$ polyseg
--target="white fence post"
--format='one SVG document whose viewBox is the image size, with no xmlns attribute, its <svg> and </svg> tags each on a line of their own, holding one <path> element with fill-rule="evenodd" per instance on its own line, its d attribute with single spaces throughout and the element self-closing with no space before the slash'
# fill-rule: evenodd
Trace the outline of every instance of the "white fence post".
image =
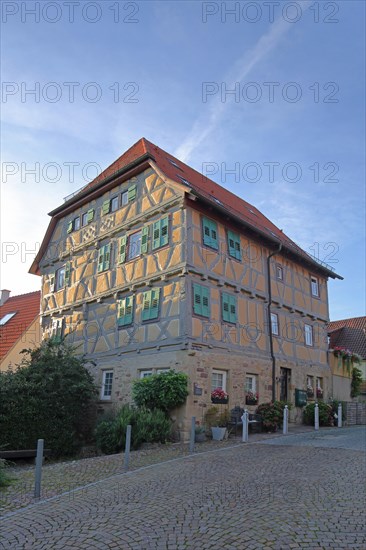
<svg viewBox="0 0 366 550">
<path fill-rule="evenodd" d="M 288 434 L 288 407 L 286 404 L 283 413 L 283 434 Z"/>
<path fill-rule="evenodd" d="M 127 470 L 129 466 L 130 451 L 131 439 L 131 425 L 127 425 L 126 436 L 125 447 L 124 464 L 124 468 Z"/>
<path fill-rule="evenodd" d="M 193 416 L 191 419 L 191 428 L 190 435 L 189 452 L 192 453 L 194 452 L 195 440 L 195 428 L 196 418 Z"/>
<path fill-rule="evenodd" d="M 315 405 L 314 418 L 315 426 L 315 430 L 319 430 L 319 407 L 317 402 Z"/>
<path fill-rule="evenodd" d="M 339 403 L 338 408 L 338 418 L 337 420 L 338 424 L 338 428 L 341 428 L 342 426 L 342 405 L 343 404 Z"/>
<path fill-rule="evenodd" d="M 247 409 L 245 409 L 243 414 L 241 418 L 242 420 L 243 425 L 242 438 L 242 442 L 248 442 L 248 426 L 249 414 Z"/>
<path fill-rule="evenodd" d="M 36 464 L 35 473 L 35 484 L 34 497 L 36 498 L 40 498 L 41 492 L 42 465 L 43 461 L 44 440 L 42 439 L 38 439 L 37 442 Z"/>
</svg>

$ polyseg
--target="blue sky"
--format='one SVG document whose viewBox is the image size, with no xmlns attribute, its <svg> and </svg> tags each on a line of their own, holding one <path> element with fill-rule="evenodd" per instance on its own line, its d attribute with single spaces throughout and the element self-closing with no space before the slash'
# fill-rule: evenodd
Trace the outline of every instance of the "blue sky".
<svg viewBox="0 0 366 550">
<path fill-rule="evenodd" d="M 13 295 L 41 288 L 39 278 L 27 272 L 48 224 L 48 212 L 63 202 L 63 198 L 84 185 L 143 135 L 200 171 L 213 170 L 213 179 L 253 204 L 307 251 L 330 264 L 344 279 L 329 282 L 330 318 L 335 319 L 365 315 L 365 240 L 364 91 L 365 2 L 272 2 L 273 17 L 266 2 L 227 2 L 171 1 L 119 2 L 106 0 L 102 2 L 73 2 L 74 16 L 70 22 L 70 2 L 2 2 L 2 95 L 1 99 L 2 159 L 2 236 L 1 287 L 11 289 Z"/>
</svg>

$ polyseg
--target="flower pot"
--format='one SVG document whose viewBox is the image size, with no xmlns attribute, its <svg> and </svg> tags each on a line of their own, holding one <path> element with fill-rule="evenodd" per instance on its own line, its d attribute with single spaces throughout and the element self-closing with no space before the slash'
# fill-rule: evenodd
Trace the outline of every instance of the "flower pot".
<svg viewBox="0 0 366 550">
<path fill-rule="evenodd" d="M 247 397 L 246 398 L 246 405 L 257 405 L 257 400 L 251 399 Z"/>
<path fill-rule="evenodd" d="M 203 433 L 196 433 L 195 436 L 195 442 L 200 443 L 205 441 L 206 439 L 206 435 L 203 431 Z"/>
<path fill-rule="evenodd" d="M 211 402 L 214 404 L 227 404 L 228 402 L 228 398 L 213 398 L 215 397 L 211 398 Z"/>
<path fill-rule="evenodd" d="M 220 441 L 224 439 L 226 434 L 227 428 L 225 427 L 213 427 L 211 428 L 212 434 L 212 439 L 215 440 Z"/>
</svg>

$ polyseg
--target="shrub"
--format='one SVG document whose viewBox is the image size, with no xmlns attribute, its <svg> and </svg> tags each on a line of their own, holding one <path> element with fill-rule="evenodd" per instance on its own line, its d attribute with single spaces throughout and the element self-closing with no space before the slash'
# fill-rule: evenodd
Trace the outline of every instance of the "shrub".
<svg viewBox="0 0 366 550">
<path fill-rule="evenodd" d="M 290 410 L 292 407 L 291 403 L 286 402 L 282 401 L 273 401 L 275 402 L 266 403 L 259 405 L 256 410 L 256 414 L 261 415 L 262 419 L 262 425 L 265 430 L 270 431 L 276 431 L 278 427 L 282 424 L 283 420 L 283 411 L 286 404 Z"/>
<path fill-rule="evenodd" d="M 101 419 L 96 428 L 96 442 L 97 446 L 103 453 L 108 454 L 117 453 L 125 449 L 127 426 L 131 424 L 131 448 L 136 449 L 144 442 L 156 442 L 165 443 L 170 438 L 172 422 L 163 411 L 157 409 L 151 410 L 144 408 L 137 409 L 125 404 L 118 412 Z"/>
<path fill-rule="evenodd" d="M 156 409 L 160 409 L 167 412 L 185 403 L 188 392 L 187 386 L 188 382 L 188 376 L 183 373 L 179 373 L 171 370 L 165 373 L 153 375 L 133 382 L 132 394 L 134 401 L 138 407 L 144 407 L 151 410 Z"/>
<path fill-rule="evenodd" d="M 56 456 L 73 454 L 90 435 L 84 431 L 85 422 L 91 412 L 91 404 L 95 405 L 95 399 L 97 392 L 92 376 L 86 369 L 84 359 L 76 357 L 71 346 L 46 339 L 37 349 L 24 351 L 31 356 L 21 362 L 20 369 L 0 373 L 0 422 L 1 444 L 10 449 L 36 448 L 37 439 L 41 438 L 45 440 L 45 446 L 51 448 Z"/>
<path fill-rule="evenodd" d="M 334 415 L 332 406 L 323 402 L 318 402 L 319 410 L 319 426 L 334 426 Z M 304 408 L 303 413 L 303 419 L 304 423 L 310 425 L 314 425 L 315 419 L 315 403 L 310 403 Z"/>
<path fill-rule="evenodd" d="M 355 367 L 354 367 L 352 371 L 351 390 L 351 394 L 350 394 L 352 398 L 357 397 L 361 392 L 361 388 L 363 380 L 362 373 L 362 372 L 359 368 Z"/>
<path fill-rule="evenodd" d="M 205 417 L 205 425 L 209 428 L 218 426 L 219 427 L 226 427 L 229 420 L 229 411 L 226 409 L 223 411 L 221 413 L 219 407 L 213 406 L 208 408 Z"/>
<path fill-rule="evenodd" d="M 7 487 L 12 482 L 12 478 L 7 474 L 6 469 L 9 465 L 9 464 L 6 460 L 2 459 L 0 459 L 0 487 Z"/>
</svg>

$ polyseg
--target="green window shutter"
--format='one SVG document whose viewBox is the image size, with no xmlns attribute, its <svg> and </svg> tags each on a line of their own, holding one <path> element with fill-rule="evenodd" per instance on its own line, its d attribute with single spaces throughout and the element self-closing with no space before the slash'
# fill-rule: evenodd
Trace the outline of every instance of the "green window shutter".
<svg viewBox="0 0 366 550">
<path fill-rule="evenodd" d="M 153 244 L 152 248 L 153 250 L 160 247 L 160 236 L 161 232 L 160 227 L 160 221 L 156 221 L 158 222 L 154 222 L 153 227 Z"/>
<path fill-rule="evenodd" d="M 213 221 L 203 217 L 202 223 L 203 227 L 203 243 L 211 248 L 218 250 L 217 224 Z"/>
<path fill-rule="evenodd" d="M 194 313 L 201 315 L 205 317 L 210 317 L 210 310 L 209 289 L 197 284 L 193 284 L 193 303 Z"/>
<path fill-rule="evenodd" d="M 168 244 L 169 240 L 169 220 L 168 216 L 161 220 L 161 227 L 160 246 L 162 246 Z"/>
<path fill-rule="evenodd" d="M 71 267 L 71 263 L 69 262 L 68 261 L 65 265 L 65 286 L 69 286 L 70 282 Z"/>
<path fill-rule="evenodd" d="M 105 200 L 102 205 L 102 214 L 103 216 L 109 213 L 110 211 L 110 200 Z"/>
<path fill-rule="evenodd" d="M 223 293 L 222 296 L 222 317 L 224 321 L 229 322 L 230 320 L 230 315 L 229 296 L 225 293 Z"/>
<path fill-rule="evenodd" d="M 143 322 L 150 319 L 151 296 L 151 291 L 146 291 L 148 292 L 144 292 L 143 299 L 142 319 Z"/>
<path fill-rule="evenodd" d="M 67 227 L 67 232 L 68 234 L 72 232 L 73 228 L 73 221 L 69 221 Z"/>
<path fill-rule="evenodd" d="M 94 218 L 94 209 L 89 209 L 87 213 L 87 223 L 90 223 Z"/>
<path fill-rule="evenodd" d="M 202 288 L 202 315 L 209 318 L 210 314 L 209 293 L 210 292 L 208 288 L 204 287 L 200 287 Z"/>
<path fill-rule="evenodd" d="M 227 235 L 228 239 L 228 243 L 229 255 L 239 260 L 241 260 L 240 238 L 240 236 L 232 231 L 228 231 Z"/>
<path fill-rule="evenodd" d="M 128 188 L 128 202 L 132 202 L 136 197 L 136 185 L 132 185 L 132 186 Z"/>
<path fill-rule="evenodd" d="M 233 296 L 226 293 L 222 293 L 222 316 L 223 320 L 227 322 L 236 323 L 237 319 L 237 315 L 236 298 Z"/>
<path fill-rule="evenodd" d="M 123 299 L 119 300 L 117 305 L 118 309 L 117 313 L 118 321 L 118 326 L 125 326 L 131 324 L 133 320 L 133 307 L 134 297 L 130 296 Z"/>
<path fill-rule="evenodd" d="M 142 228 L 141 243 L 141 254 L 146 254 L 148 250 L 148 244 L 149 230 L 149 226 L 145 226 Z"/>
<path fill-rule="evenodd" d="M 111 245 L 110 243 L 104 247 L 105 249 L 104 258 L 103 269 L 106 270 L 110 268 L 110 259 L 111 249 Z"/>
<path fill-rule="evenodd" d="M 193 286 L 193 303 L 194 313 L 199 314 L 197 315 L 202 315 L 202 307 L 201 288 L 203 288 L 199 285 L 195 284 Z"/>
<path fill-rule="evenodd" d="M 49 277 L 49 290 L 50 292 L 54 292 L 55 288 L 55 273 L 51 273 Z"/>
<path fill-rule="evenodd" d="M 160 289 L 160 288 L 156 289 L 151 290 L 151 298 L 150 315 L 150 319 L 154 319 L 158 317 L 159 311 L 159 310 Z"/>
<path fill-rule="evenodd" d="M 126 258 L 126 252 L 127 240 L 127 236 L 124 236 L 119 239 L 119 250 L 118 263 L 124 263 Z"/>
<path fill-rule="evenodd" d="M 104 246 L 100 248 L 98 254 L 98 265 L 97 269 L 98 273 L 103 271 L 104 255 L 104 248 L 105 248 Z"/>
</svg>

